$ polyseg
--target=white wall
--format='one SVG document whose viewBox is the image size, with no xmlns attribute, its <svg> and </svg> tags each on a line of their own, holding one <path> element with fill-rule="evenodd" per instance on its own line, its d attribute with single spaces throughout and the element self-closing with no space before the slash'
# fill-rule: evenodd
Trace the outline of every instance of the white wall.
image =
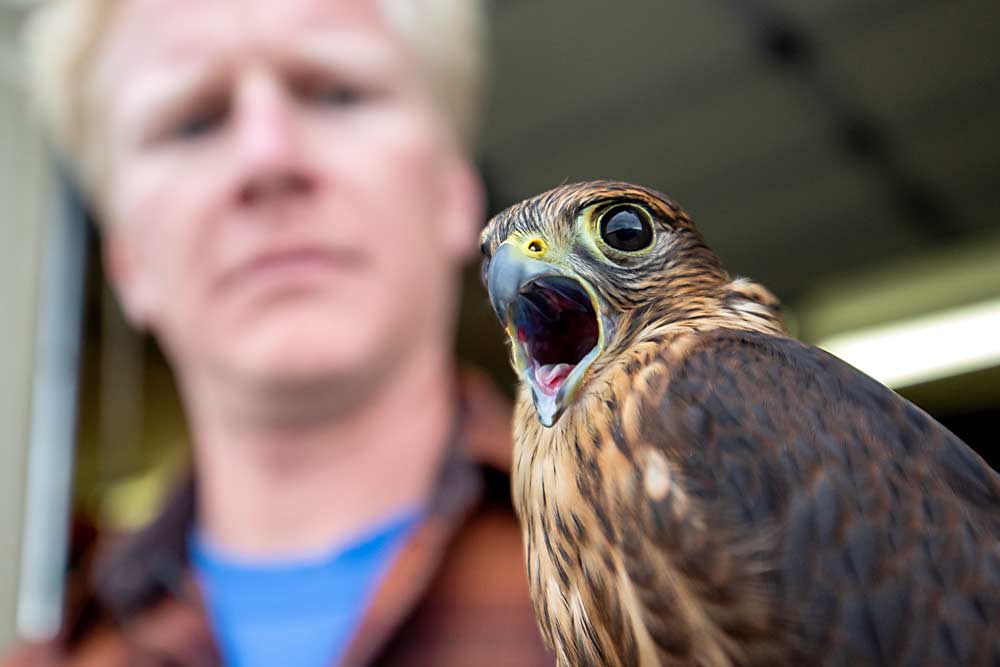
<svg viewBox="0 0 1000 667">
<path fill-rule="evenodd" d="M 47 169 L 43 147 L 29 119 L 9 39 L 16 14 L 3 10 L 0 19 L 4 24 L 0 41 L 0 653 L 4 652 L 14 639 L 14 620 L 17 594 L 26 456 L 29 426 L 39 260 L 46 216 L 45 194 L 48 189 Z"/>
</svg>

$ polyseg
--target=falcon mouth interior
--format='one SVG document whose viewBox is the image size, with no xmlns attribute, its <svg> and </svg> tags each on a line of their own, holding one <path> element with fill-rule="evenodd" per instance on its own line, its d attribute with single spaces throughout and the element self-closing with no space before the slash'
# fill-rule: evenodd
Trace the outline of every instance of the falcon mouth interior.
<svg viewBox="0 0 1000 667">
<path fill-rule="evenodd" d="M 526 371 L 538 391 L 547 396 L 555 396 L 574 370 L 600 344 L 600 329 L 598 317 L 591 296 L 576 279 L 558 276 L 543 276 L 521 287 L 519 296 L 512 309 L 512 323 Z"/>
</svg>

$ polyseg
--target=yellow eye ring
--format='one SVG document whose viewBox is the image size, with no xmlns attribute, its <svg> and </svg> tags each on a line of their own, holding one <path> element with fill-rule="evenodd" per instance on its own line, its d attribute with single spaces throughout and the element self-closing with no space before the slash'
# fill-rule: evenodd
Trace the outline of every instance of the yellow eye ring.
<svg viewBox="0 0 1000 667">
<path fill-rule="evenodd" d="M 523 252 L 527 255 L 534 258 L 540 258 L 548 251 L 548 244 L 543 239 L 537 238 L 533 238 L 523 245 Z"/>
</svg>

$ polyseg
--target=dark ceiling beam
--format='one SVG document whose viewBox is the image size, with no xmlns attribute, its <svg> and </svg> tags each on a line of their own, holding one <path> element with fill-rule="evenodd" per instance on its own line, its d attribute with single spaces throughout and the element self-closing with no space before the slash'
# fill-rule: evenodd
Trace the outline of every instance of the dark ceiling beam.
<svg viewBox="0 0 1000 667">
<path fill-rule="evenodd" d="M 798 81 L 803 91 L 815 98 L 818 107 L 828 112 L 839 147 L 856 160 L 858 166 L 875 174 L 900 217 L 925 239 L 932 241 L 949 241 L 960 237 L 962 228 L 957 211 L 941 188 L 924 177 L 907 159 L 889 127 L 864 107 L 853 93 L 848 82 L 836 76 L 823 63 L 818 42 L 808 30 L 764 0 L 727 0 L 727 4 L 750 26 L 762 57 L 777 67 L 782 68 Z"/>
</svg>

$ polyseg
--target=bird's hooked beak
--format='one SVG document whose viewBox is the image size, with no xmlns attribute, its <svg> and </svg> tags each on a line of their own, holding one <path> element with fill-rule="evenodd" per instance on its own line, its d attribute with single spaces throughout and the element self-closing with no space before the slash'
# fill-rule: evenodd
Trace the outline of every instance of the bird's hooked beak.
<svg viewBox="0 0 1000 667">
<path fill-rule="evenodd" d="M 580 389 L 586 371 L 603 348 L 606 328 L 599 314 L 599 303 L 592 286 L 545 260 L 543 250 L 531 251 L 532 244 L 521 247 L 511 239 L 501 245 L 489 261 L 486 280 L 491 304 L 512 343 L 512 363 L 521 380 L 528 384 L 540 422 L 547 427 L 554 425 Z"/>
<path fill-rule="evenodd" d="M 547 263 L 528 256 L 509 241 L 501 245 L 490 261 L 487 277 L 487 286 L 491 304 L 502 326 L 507 327 L 509 323 L 509 311 L 520 295 L 521 288 L 535 278 L 559 274 Z"/>
</svg>

